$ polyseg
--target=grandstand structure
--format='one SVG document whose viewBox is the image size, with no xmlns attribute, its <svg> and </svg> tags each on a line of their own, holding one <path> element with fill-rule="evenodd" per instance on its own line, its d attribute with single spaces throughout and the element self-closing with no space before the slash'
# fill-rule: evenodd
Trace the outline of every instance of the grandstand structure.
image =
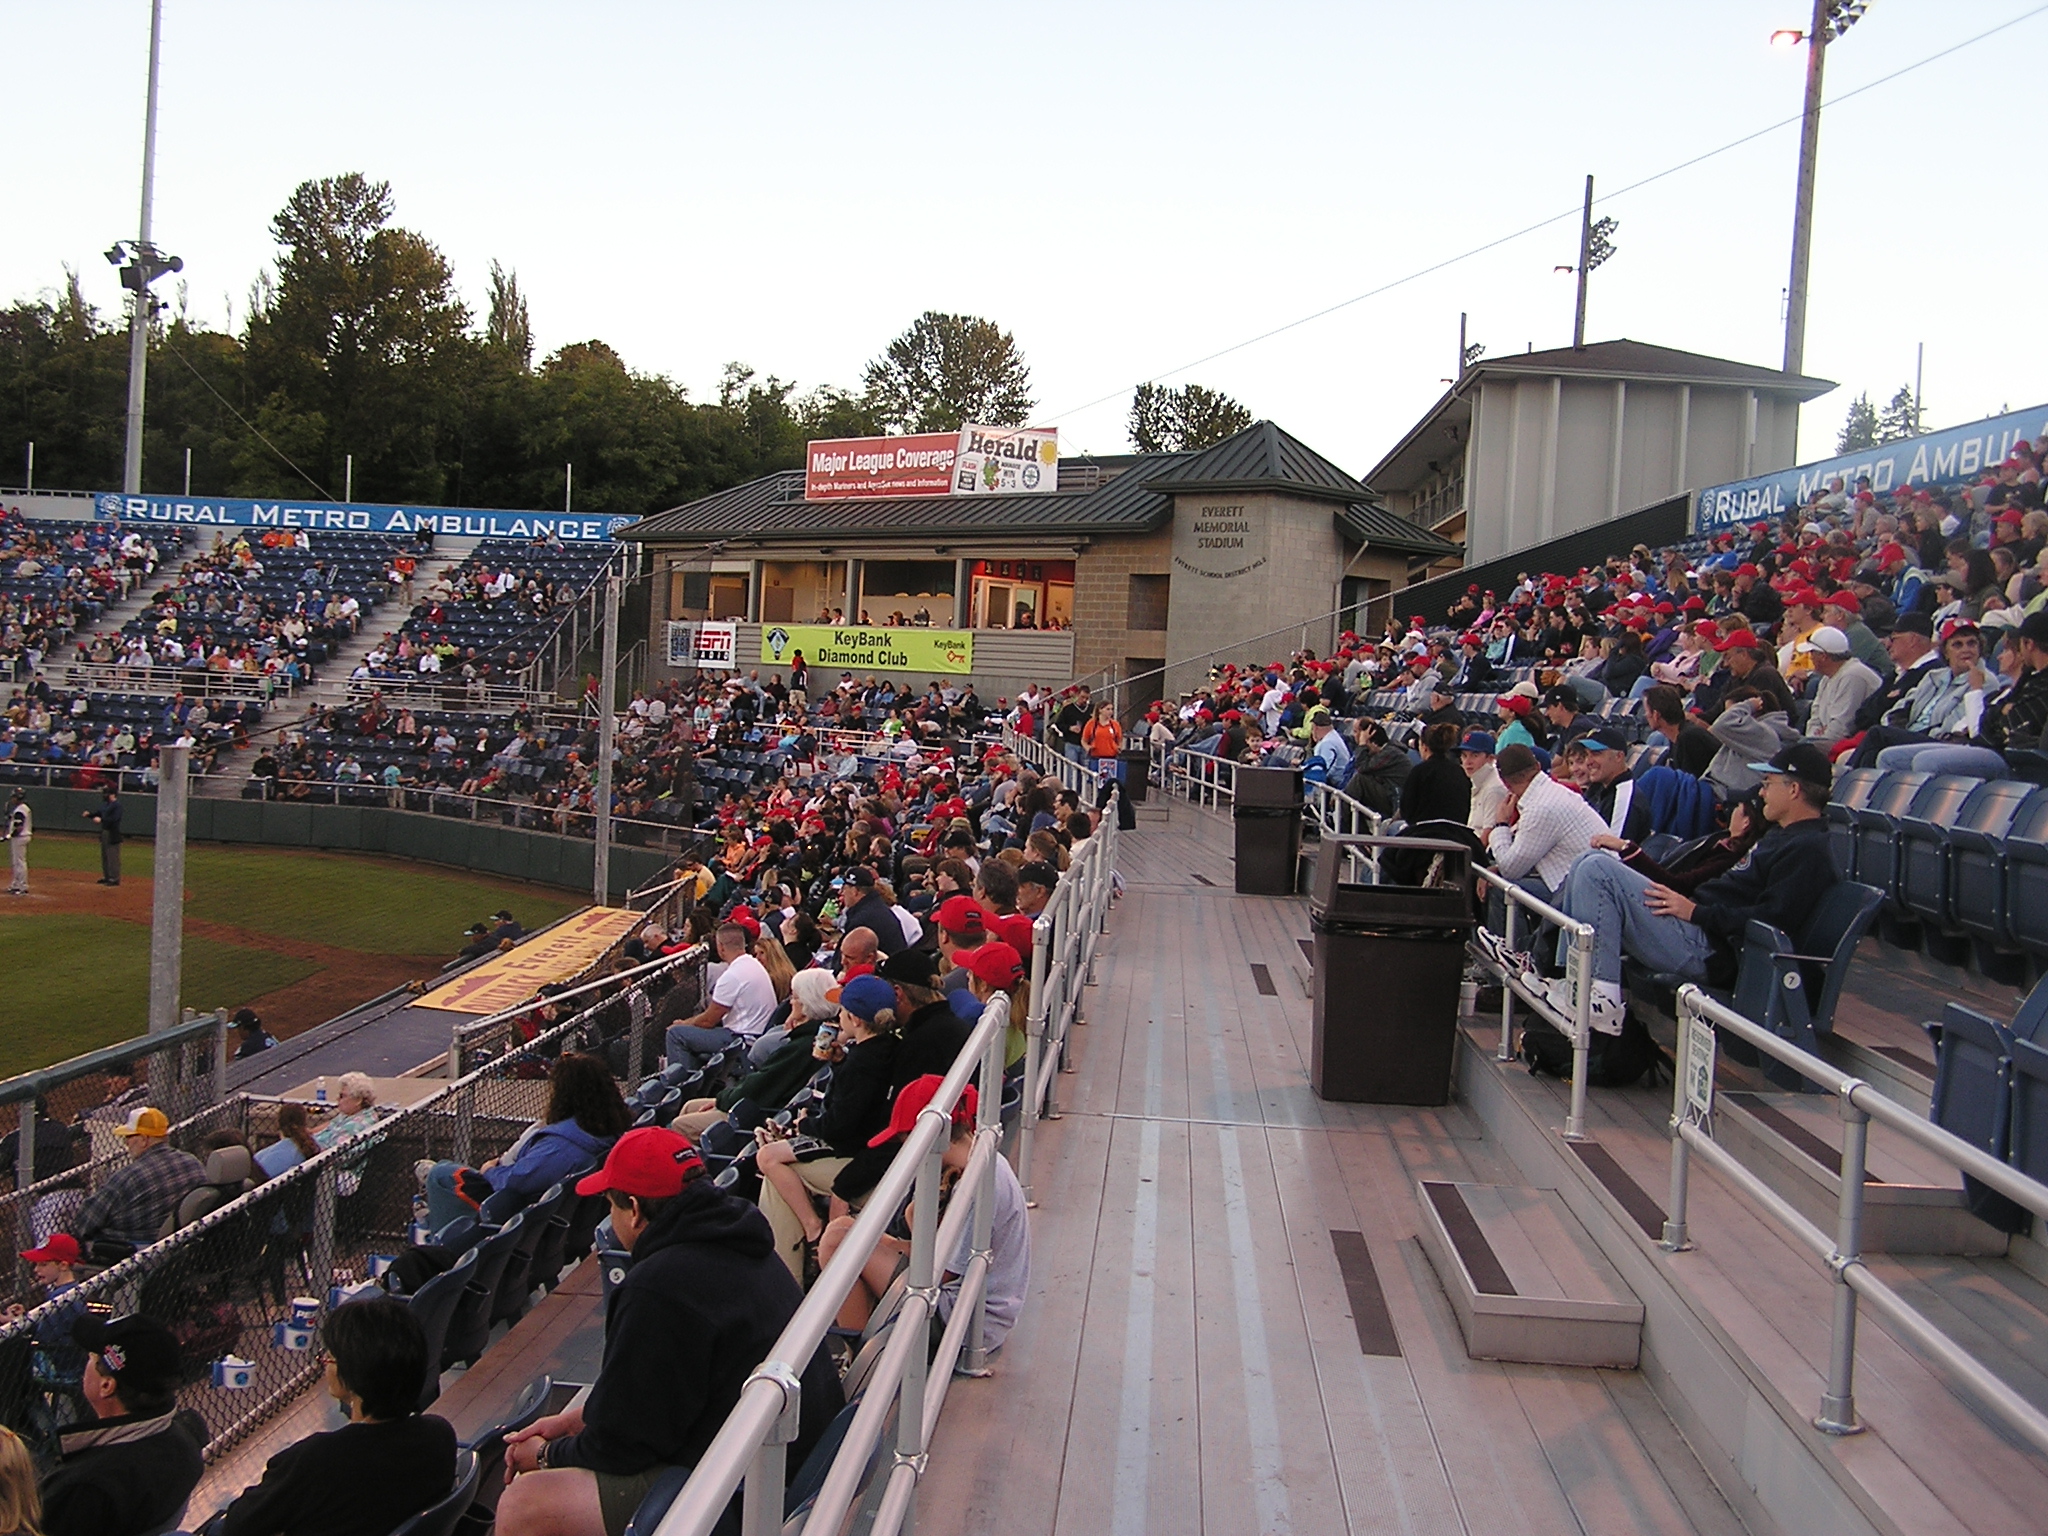
<svg viewBox="0 0 2048 1536">
<path fill-rule="evenodd" d="M 661 1125 L 740 1070 L 730 1057 L 664 1063 L 665 1029 L 702 1001 L 716 915 L 833 917 L 864 862 L 923 920 L 956 830 L 986 862 L 1036 828 L 1067 861 L 1035 921 L 1020 1052 L 1002 1010 L 984 1011 L 847 1234 L 697 1462 L 649 1488 L 634 1529 L 701 1536 L 731 1507 L 749 1530 L 1138 1531 L 2031 1532 L 2048 1490 L 2048 1076 L 2048 780 L 2025 621 L 2045 608 L 2041 444 L 1976 484 L 1869 497 L 1827 488 L 1784 522 L 1596 552 L 1577 542 L 1523 552 L 1513 585 L 1452 594 L 1372 635 L 1220 664 L 1139 725 L 1150 770 L 1069 755 L 1053 698 L 1008 717 L 971 711 L 966 690 L 827 681 L 805 705 L 741 678 L 675 677 L 618 707 L 614 833 L 656 828 L 606 905 L 451 974 L 426 995 L 390 994 L 246 1064 L 209 1063 L 218 1028 L 203 1022 L 167 1052 L 181 1146 L 225 1130 L 274 1145 L 279 1107 L 345 1070 L 369 1071 L 385 1101 L 373 1124 L 250 1188 L 224 1158 L 186 1221 L 88 1278 L 78 1299 L 132 1302 L 177 1324 L 192 1356 L 180 1399 L 206 1423 L 207 1469 L 186 1511 L 194 1524 L 258 1477 L 268 1456 L 333 1423 L 291 1308 L 349 1306 L 431 1234 L 460 1257 L 403 1295 L 431 1344 L 426 1400 L 470 1450 L 450 1497 L 467 1508 L 506 1429 L 564 1409 L 602 1371 L 606 1295 L 632 1264 L 567 1180 L 426 1232 L 417 1170 L 508 1154 L 547 1111 L 548 1075 L 566 1052 L 604 1060 L 638 1124 Z M 1489 868 L 1449 889 L 1501 900 L 1507 951 L 1550 924 L 1562 988 L 1475 938 L 1456 1016 L 1390 1018 L 1397 964 L 1370 996 L 1340 989 L 1328 900 L 1401 886 L 1408 804 L 1329 764 L 1414 772 L 1404 748 L 1520 725 L 1557 781 L 1596 795 L 1571 741 L 1597 730 L 1658 817 L 1679 806 L 1709 826 L 1625 823 L 1649 855 L 1672 862 L 1735 834 L 1715 821 L 1817 717 L 1810 650 L 1831 599 L 1837 613 L 1934 644 L 1984 631 L 2005 678 L 1975 683 L 1977 774 L 1854 759 L 1852 736 L 1814 743 L 1840 759 L 1825 820 L 1834 883 L 1810 911 L 1739 935 L 1732 987 L 1633 965 L 1622 985 L 1662 1068 L 1608 1080 L 1593 1019 L 1592 922 Z M 534 842 L 595 823 L 588 710 L 470 694 L 415 668 L 317 697 L 292 730 L 306 773 L 215 772 L 195 804 L 195 834 L 287 816 L 406 837 L 423 822 Z M 474 548 L 393 635 L 510 671 L 553 643 L 520 599 L 523 550 Z M 1332 1022 L 1451 1032 L 1444 1103 L 1374 1105 L 1319 1094 Z M 1288 891 L 1241 895 L 1240 832 L 1268 816 L 1249 766 L 1302 772 L 1301 857 Z M 977 1313 L 998 1272 L 991 1221 L 998 1158 L 1032 1197 L 1030 1274 L 1015 1329 L 985 1353 Z M 837 1437 L 794 1453 L 782 1433 L 798 1364 L 835 1339 L 845 1370 Z M 907 1270 L 878 1323 L 835 1328 L 858 1268 L 915 1193 Z M 33 1432 L 62 1398 L 0 1347 L 0 1415 Z M 108 1160 L 30 1177 L 5 1211 L 20 1229 L 110 1169 Z M 711 1177 L 748 1187 L 748 1127 L 716 1115 L 700 1134 Z M 939 1204 L 939 1158 L 970 1079 L 980 1093 L 959 1193 Z M 105 1054 L 0 1097 L 94 1089 Z M 608 557 L 581 551 L 539 579 L 587 593 Z M 783 1084 L 764 1112 L 801 1111 L 832 1090 L 817 1074 Z M 1435 849 L 1493 846 L 1486 827 L 1434 820 Z M 960 1253 L 959 1303 L 938 1327 L 942 1256 Z M 55 1300 L 0 1328 L 1 1346 L 58 1316 Z M 1992 547 L 2010 551 L 1995 589 L 1966 586 Z M 1356 760 L 1315 755 L 1329 723 L 1359 744 Z M 1671 730 L 1663 687 L 1713 748 Z M 1917 721 L 1917 685 L 1900 693 L 1894 727 Z"/>
</svg>

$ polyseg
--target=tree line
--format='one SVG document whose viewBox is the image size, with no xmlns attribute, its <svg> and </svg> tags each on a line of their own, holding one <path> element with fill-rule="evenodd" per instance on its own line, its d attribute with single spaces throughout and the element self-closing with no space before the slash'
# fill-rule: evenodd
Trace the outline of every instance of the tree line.
<svg viewBox="0 0 2048 1536">
<path fill-rule="evenodd" d="M 188 449 L 195 494 L 341 498 L 349 466 L 357 501 L 546 509 L 563 505 L 565 465 L 573 464 L 576 511 L 644 515 L 801 462 L 808 439 L 1026 423 L 1035 407 L 1028 366 L 1012 334 L 985 318 L 924 313 L 865 367 L 859 390 L 823 385 L 807 389 L 739 362 L 726 364 L 714 399 L 697 400 L 667 376 L 635 370 L 601 339 L 567 344 L 535 362 L 530 309 L 515 272 L 493 262 L 482 316 L 461 300 L 447 259 L 427 237 L 394 223 L 390 184 L 354 173 L 303 182 L 270 223 L 278 253 L 251 286 L 239 329 L 213 329 L 191 320 L 183 300 L 157 306 L 150 329 L 143 490 L 162 494 L 183 489 Z M 69 270 L 62 289 L 0 309 L 0 482 L 19 482 L 33 441 L 37 484 L 79 490 L 120 485 L 128 366 L 128 315 L 99 313 Z M 1226 397 L 1199 388 L 1163 392 L 1144 385 L 1133 405 L 1132 436 L 1141 448 L 1205 446 L 1250 417 Z"/>
</svg>

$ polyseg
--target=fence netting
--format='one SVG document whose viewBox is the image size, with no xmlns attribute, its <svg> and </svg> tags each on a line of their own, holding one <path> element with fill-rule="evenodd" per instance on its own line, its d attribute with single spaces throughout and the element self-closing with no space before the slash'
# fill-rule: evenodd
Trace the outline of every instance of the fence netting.
<svg viewBox="0 0 2048 1536">
<path fill-rule="evenodd" d="M 181 1342 L 185 1365 L 178 1398 L 204 1422 L 211 1461 L 289 1401 L 321 1372 L 317 1324 L 344 1291 L 374 1277 L 408 1245 L 424 1165 L 447 1160 L 474 1166 L 503 1153 L 548 1109 L 551 1066 L 565 1050 L 627 1055 L 636 1025 L 649 1063 L 658 1061 L 659 1045 L 648 1038 L 659 1002 L 644 982 L 625 982 L 561 1017 L 522 1016 L 491 1040 L 492 1054 L 433 1096 L 246 1190 L 221 1187 L 219 1207 L 132 1256 L 48 1298 L 24 1265 L 17 1266 L 8 1315 L 0 1321 L 0 1421 L 22 1434 L 39 1457 L 51 1454 L 58 1430 L 87 1416 L 78 1387 L 85 1359 L 69 1341 L 70 1326 L 84 1314 L 144 1314 L 165 1323 Z M 278 1100 L 241 1094 L 187 1116 L 174 1127 L 172 1141 L 197 1155 L 209 1134 L 234 1130 L 254 1150 L 277 1141 Z M 74 1210 L 89 1182 L 118 1165 L 99 1159 L 11 1197 L 3 1211 L 17 1251 L 63 1227 L 62 1210 L 38 1202 L 67 1196 Z M 674 984 L 668 972 L 646 980 Z"/>
</svg>

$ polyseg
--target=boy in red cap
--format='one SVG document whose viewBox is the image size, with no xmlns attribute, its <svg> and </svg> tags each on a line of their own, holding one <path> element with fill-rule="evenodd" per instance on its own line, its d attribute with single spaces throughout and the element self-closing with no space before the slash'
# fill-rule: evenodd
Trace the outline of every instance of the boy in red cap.
<svg viewBox="0 0 2048 1536">
<path fill-rule="evenodd" d="M 1000 1347 L 1020 1314 L 1030 1280 L 1029 1221 L 1023 1191 L 1006 1159 L 994 1157 L 994 1204 L 983 1320 L 983 1343 L 991 1353 Z M 880 1241 L 836 1319 L 841 1328 L 862 1329 L 909 1254 L 910 1243 L 885 1235 Z M 974 1149 L 978 1096 L 970 1083 L 953 1109 L 949 1141 L 942 1157 L 942 1189 L 950 1189 L 967 1167 Z M 970 1222 L 954 1252 L 940 1257 L 941 1284 L 931 1336 L 935 1347 L 951 1317 L 971 1255 L 972 1227 Z M 909 1133 L 942 1084 L 942 1078 L 930 1074 L 905 1086 L 896 1096 L 890 1125 L 874 1139 L 884 1146 Z M 821 1262 L 829 1263 L 854 1221 L 845 1216 L 829 1224 L 820 1245 Z"/>
<path fill-rule="evenodd" d="M 715 1187 L 690 1141 L 671 1130 L 648 1126 L 620 1137 L 601 1170 L 577 1182 L 579 1195 L 605 1194 L 617 1243 L 634 1261 L 607 1303 L 604 1354 L 597 1380 L 582 1406 L 542 1418 L 508 1439 L 505 1456 L 509 1485 L 497 1505 L 498 1536 L 621 1536 L 642 1499 L 665 1470 L 696 1465 L 735 1405 L 746 1380 L 769 1352 L 801 1302 L 801 1290 L 777 1257 L 767 1221 L 755 1206 Z M 843 1402 L 829 1357 L 820 1350 L 803 1373 L 799 1435 L 790 1453 L 797 1465 Z"/>
</svg>

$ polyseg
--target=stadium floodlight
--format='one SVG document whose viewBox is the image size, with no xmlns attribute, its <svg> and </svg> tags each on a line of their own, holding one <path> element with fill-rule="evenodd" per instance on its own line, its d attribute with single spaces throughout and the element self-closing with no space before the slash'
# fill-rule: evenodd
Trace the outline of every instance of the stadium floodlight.
<svg viewBox="0 0 2048 1536">
<path fill-rule="evenodd" d="M 1806 80 L 1786 314 L 1783 369 L 1788 375 L 1802 372 L 1811 247 L 1811 232 L 1825 51 L 1828 44 L 1838 39 L 1865 15 L 1873 0 L 1814 0 L 1811 24 L 1805 31 L 1780 30 L 1771 34 L 1772 45 L 1785 48 L 1807 43 Z"/>
</svg>

